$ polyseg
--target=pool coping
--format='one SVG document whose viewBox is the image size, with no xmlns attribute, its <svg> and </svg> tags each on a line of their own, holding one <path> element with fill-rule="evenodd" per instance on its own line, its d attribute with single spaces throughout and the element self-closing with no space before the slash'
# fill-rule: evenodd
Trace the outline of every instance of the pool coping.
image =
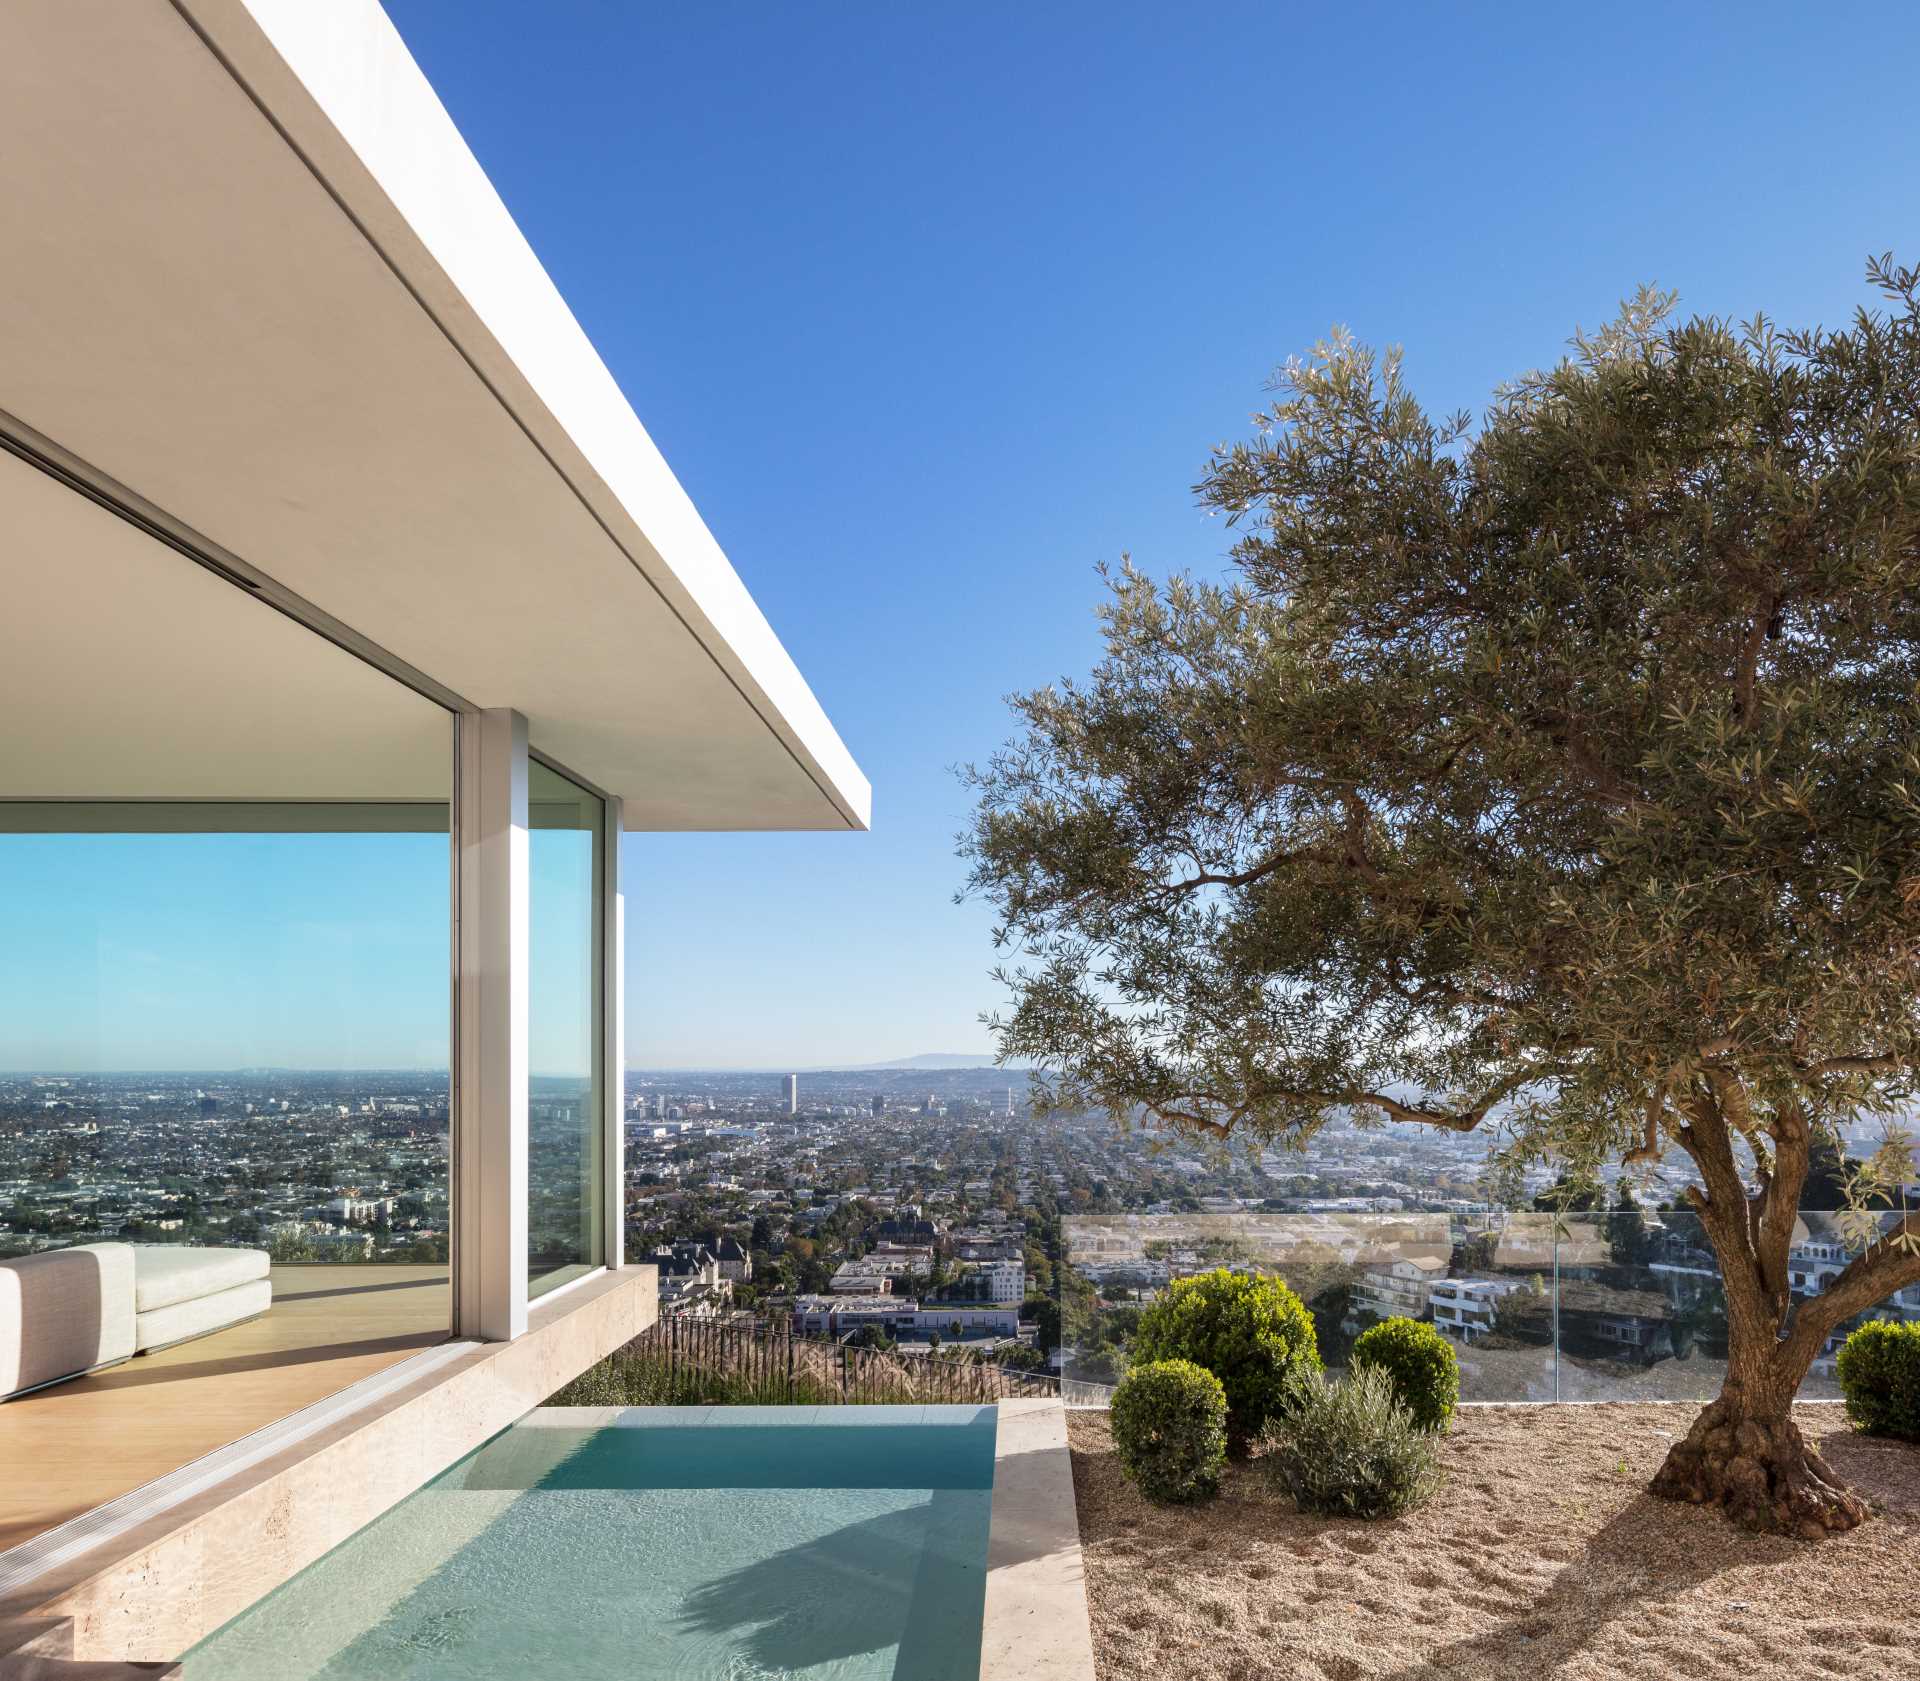
<svg viewBox="0 0 1920 1681">
<path fill-rule="evenodd" d="M 979 1681 L 1095 1681 L 1091 1625 L 1068 1442 L 1066 1409 L 1057 1397 L 999 1401 Z"/>
<path fill-rule="evenodd" d="M 995 1403 L 777 1405 L 607 1406 L 541 1406 L 518 1421 L 515 1428 L 606 1429 L 684 1428 L 865 1427 L 904 1425 L 958 1427 L 976 1426 Z"/>
</svg>

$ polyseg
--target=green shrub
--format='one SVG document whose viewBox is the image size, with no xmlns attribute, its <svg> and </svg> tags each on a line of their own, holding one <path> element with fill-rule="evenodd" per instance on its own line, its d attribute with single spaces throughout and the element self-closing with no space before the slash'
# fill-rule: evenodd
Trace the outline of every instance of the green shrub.
<svg viewBox="0 0 1920 1681">
<path fill-rule="evenodd" d="M 1210 1497 L 1217 1490 L 1219 1473 L 1225 1458 L 1227 1401 L 1217 1376 L 1186 1360 L 1167 1360 L 1135 1365 L 1118 1386 L 1111 1401 L 1111 1429 L 1122 1469 L 1148 1499 L 1163 1502 L 1186 1502 Z"/>
<path fill-rule="evenodd" d="M 1850 1334 L 1838 1355 L 1837 1374 L 1849 1423 L 1862 1432 L 1920 1443 L 1920 1325 L 1873 1321 L 1861 1325 Z"/>
<path fill-rule="evenodd" d="M 1354 1343 L 1350 1362 L 1353 1367 L 1374 1366 L 1388 1373 L 1396 1395 L 1422 1429 L 1439 1432 L 1449 1429 L 1459 1394 L 1459 1364 L 1455 1351 L 1445 1336 L 1432 1325 L 1404 1317 L 1389 1318 L 1367 1329 Z"/>
<path fill-rule="evenodd" d="M 1277 1488 L 1293 1498 L 1304 1513 L 1370 1519 L 1402 1515 L 1424 1502 L 1439 1484 L 1438 1443 L 1397 1399 L 1391 1375 L 1380 1366 L 1355 1367 L 1344 1381 L 1333 1381 L 1316 1371 L 1299 1371 L 1290 1380 L 1286 1407 L 1267 1428 L 1261 1465 Z"/>
<path fill-rule="evenodd" d="M 1282 1403 L 1289 1377 L 1296 1369 L 1318 1371 L 1321 1365 L 1311 1314 L 1291 1289 L 1278 1279 L 1219 1270 L 1174 1281 L 1166 1293 L 1143 1313 L 1130 1353 L 1136 1362 L 1187 1360 L 1213 1373 L 1220 1381 L 1226 1401 L 1229 1450 L 1241 1455 Z"/>
</svg>

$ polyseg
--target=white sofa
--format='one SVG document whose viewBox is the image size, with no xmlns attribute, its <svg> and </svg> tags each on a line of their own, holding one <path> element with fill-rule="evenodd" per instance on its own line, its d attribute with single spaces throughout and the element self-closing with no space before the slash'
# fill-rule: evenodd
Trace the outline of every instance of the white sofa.
<svg viewBox="0 0 1920 1681">
<path fill-rule="evenodd" d="M 109 1241 L 0 1261 L 0 1399 L 91 1371 L 260 1316 L 272 1306 L 268 1255 L 258 1250 L 131 1245 Z"/>
</svg>

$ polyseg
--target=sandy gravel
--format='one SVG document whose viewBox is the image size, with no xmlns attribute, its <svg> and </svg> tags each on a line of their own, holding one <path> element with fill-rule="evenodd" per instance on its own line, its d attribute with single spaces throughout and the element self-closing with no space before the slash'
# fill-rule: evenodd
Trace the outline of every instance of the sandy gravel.
<svg viewBox="0 0 1920 1681">
<path fill-rule="evenodd" d="M 1400 1520 L 1371 1523 L 1309 1519 L 1266 1489 L 1256 1467 L 1233 1467 L 1218 1501 L 1193 1509 L 1150 1507 L 1119 1474 L 1104 1411 L 1069 1414 L 1075 1481 L 1101 1681 L 1539 1681 L 1546 1676 L 1582 1681 L 1789 1681 L 1920 1676 L 1920 1449 L 1850 1435 L 1836 1406 L 1801 1407 L 1800 1424 L 1876 1511 L 1860 1530 L 1816 1545 L 1741 1534 L 1712 1513 L 1653 1500 L 1643 1488 L 1695 1407 L 1638 1404 L 1464 1409 L 1444 1451 L 1447 1483 L 1427 1508 Z"/>
</svg>

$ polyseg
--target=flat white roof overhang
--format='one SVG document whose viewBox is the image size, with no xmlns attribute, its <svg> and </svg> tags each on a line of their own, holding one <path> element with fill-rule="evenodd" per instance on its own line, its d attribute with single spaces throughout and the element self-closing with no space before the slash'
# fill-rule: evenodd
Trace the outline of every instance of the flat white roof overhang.
<svg viewBox="0 0 1920 1681">
<path fill-rule="evenodd" d="M 375 0 L 13 0 L 0 20 L 0 242 L 7 282 L 0 322 L 0 411 L 94 475 L 341 624 L 461 703 L 524 711 L 534 745 L 625 802 L 630 829 L 864 829 L 871 813 L 869 784 L 590 344 Z"/>
</svg>

